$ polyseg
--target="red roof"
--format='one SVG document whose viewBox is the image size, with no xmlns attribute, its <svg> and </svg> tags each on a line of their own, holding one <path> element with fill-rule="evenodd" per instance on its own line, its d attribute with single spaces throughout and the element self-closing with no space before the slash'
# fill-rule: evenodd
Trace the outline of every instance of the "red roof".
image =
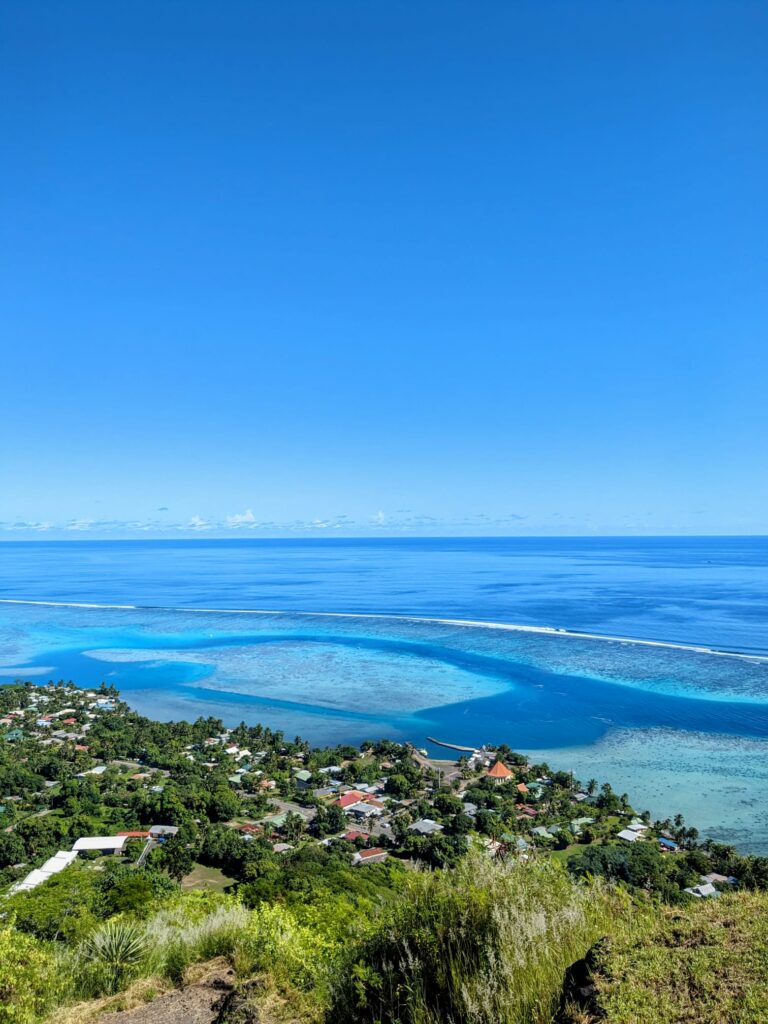
<svg viewBox="0 0 768 1024">
<path fill-rule="evenodd" d="M 528 788 L 525 783 L 521 783 L 517 784 L 516 788 L 521 794 L 525 794 L 529 792 Z"/>
<path fill-rule="evenodd" d="M 488 777 L 499 779 L 505 779 L 510 777 L 513 775 L 512 771 L 505 766 L 501 761 L 496 761 L 487 773 Z"/>
<path fill-rule="evenodd" d="M 384 854 L 386 852 L 381 848 L 370 848 L 372 849 L 363 850 L 359 852 L 359 858 L 362 860 L 370 858 L 376 856 Z"/>
<path fill-rule="evenodd" d="M 73 717 L 69 717 L 71 718 L 64 719 L 61 724 L 68 725 L 75 724 L 77 723 L 77 719 Z"/>
<path fill-rule="evenodd" d="M 123 831 L 116 834 L 122 837 L 122 836 L 130 838 L 147 838 L 151 834 L 147 831 Z"/>
<path fill-rule="evenodd" d="M 359 802 L 366 795 L 358 791 L 351 791 L 346 793 L 345 793 L 332 803 L 342 808 L 348 807 L 355 803 Z"/>
<path fill-rule="evenodd" d="M 359 838 L 365 840 L 369 838 L 368 834 L 358 831 L 353 830 L 344 834 L 344 839 L 348 841 L 353 841 Z"/>
</svg>

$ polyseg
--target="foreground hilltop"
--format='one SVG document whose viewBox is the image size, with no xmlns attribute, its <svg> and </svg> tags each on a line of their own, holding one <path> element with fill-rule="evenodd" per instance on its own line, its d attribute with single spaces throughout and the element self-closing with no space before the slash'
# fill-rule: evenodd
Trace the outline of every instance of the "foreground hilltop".
<svg viewBox="0 0 768 1024">
<path fill-rule="evenodd" d="M 724 923 L 763 910 L 768 862 L 704 841 L 680 819 L 656 823 L 609 787 L 536 765 L 505 747 L 473 752 L 455 762 L 435 761 L 411 747 L 386 741 L 320 750 L 259 726 L 227 729 L 217 719 L 161 724 L 134 714 L 114 690 L 82 691 L 70 684 L 40 687 L 27 684 L 0 689 L 0 913 L 0 1019 L 18 1024 L 104 1018 L 108 1024 L 245 1020 L 402 1024 L 585 1021 L 592 1017 L 629 1024 L 665 997 L 669 1020 L 721 1021 L 729 998 L 745 1023 L 764 1019 L 758 970 L 766 941 L 756 924 L 735 929 Z"/>
</svg>

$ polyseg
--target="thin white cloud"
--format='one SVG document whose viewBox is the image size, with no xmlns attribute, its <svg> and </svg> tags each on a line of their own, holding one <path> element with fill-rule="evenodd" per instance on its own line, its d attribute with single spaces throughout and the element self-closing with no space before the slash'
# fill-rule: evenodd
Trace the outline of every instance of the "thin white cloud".
<svg viewBox="0 0 768 1024">
<path fill-rule="evenodd" d="M 194 515 L 182 529 L 186 529 L 196 531 L 202 531 L 211 529 L 212 525 L 210 521 L 204 519 L 198 515 Z"/>
<path fill-rule="evenodd" d="M 74 519 L 69 521 L 64 525 L 64 529 L 68 531 L 90 531 L 95 525 L 94 521 L 90 519 Z"/>
<path fill-rule="evenodd" d="M 226 516 L 226 526 L 233 529 L 244 528 L 251 528 L 257 524 L 256 517 L 250 508 L 243 513 L 237 513 Z"/>
</svg>

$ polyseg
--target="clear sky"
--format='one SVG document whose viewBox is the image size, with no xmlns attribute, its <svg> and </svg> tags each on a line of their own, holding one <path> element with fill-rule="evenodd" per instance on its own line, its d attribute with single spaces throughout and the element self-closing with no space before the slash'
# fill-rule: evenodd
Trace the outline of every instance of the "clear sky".
<svg viewBox="0 0 768 1024">
<path fill-rule="evenodd" d="M 6 0 L 0 13 L 0 260 L 1 402 L 0 537 L 492 533 L 768 533 L 768 4 L 741 0 L 431 2 L 196 0 Z"/>
</svg>

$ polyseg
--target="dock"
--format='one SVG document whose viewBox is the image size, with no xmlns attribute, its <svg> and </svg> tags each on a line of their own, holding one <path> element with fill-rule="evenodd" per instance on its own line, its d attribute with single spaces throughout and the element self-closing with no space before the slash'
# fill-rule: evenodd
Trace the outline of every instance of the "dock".
<svg viewBox="0 0 768 1024">
<path fill-rule="evenodd" d="M 461 745 L 442 741 L 430 736 L 426 736 L 427 741 L 435 745 L 467 753 L 473 754 L 477 752 L 476 748 L 469 746 Z"/>
</svg>

